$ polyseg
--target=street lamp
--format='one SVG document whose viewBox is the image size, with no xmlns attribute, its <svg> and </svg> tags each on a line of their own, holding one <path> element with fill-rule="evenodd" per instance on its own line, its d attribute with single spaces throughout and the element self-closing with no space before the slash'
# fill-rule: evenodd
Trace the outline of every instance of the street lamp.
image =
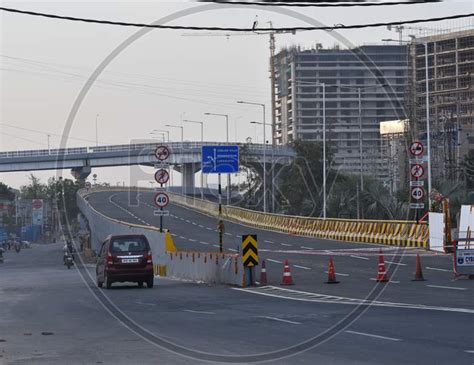
<svg viewBox="0 0 474 365">
<path fill-rule="evenodd" d="M 205 112 L 204 115 L 211 116 L 220 116 L 225 117 L 226 121 L 226 142 L 229 143 L 229 115 L 227 114 Z M 227 205 L 230 205 L 230 183 L 231 185 L 230 173 L 228 173 L 227 176 Z M 218 177 L 220 181 L 220 174 L 218 174 Z"/>
<path fill-rule="evenodd" d="M 154 132 L 161 133 L 166 133 L 167 137 L 167 141 L 170 142 L 170 132 L 167 130 L 159 130 L 155 129 L 153 130 L 152 130 L 151 134 L 154 134 Z"/>
<path fill-rule="evenodd" d="M 265 134 L 266 127 L 265 108 L 265 104 L 261 103 L 250 102 L 239 100 L 241 101 L 237 101 L 237 103 L 242 104 L 254 105 L 261 106 L 263 111 L 263 123 L 264 127 L 263 129 L 264 133 L 263 138 L 264 138 L 263 159 L 263 209 L 266 214 L 267 211 L 266 197 L 267 193 L 266 186 L 267 186 L 266 181 L 266 174 L 267 176 L 266 167 L 266 132 Z M 272 190 L 272 202 L 273 210 L 274 212 L 274 190 Z M 273 168 L 272 170 L 272 178 L 273 180 Z M 272 180 L 272 189 L 274 184 Z M 273 135 L 272 137 L 272 142 L 273 140 Z M 272 162 L 273 164 L 273 159 Z"/>
<path fill-rule="evenodd" d="M 156 138 L 157 137 L 152 137 L 155 135 L 159 135 L 161 137 L 161 141 L 164 142 L 165 142 L 165 134 L 161 132 L 151 132 L 148 134 L 152 135 L 151 139 L 152 138 Z"/>
<path fill-rule="evenodd" d="M 301 84 L 318 86 L 322 86 L 322 100 L 323 106 L 322 110 L 323 118 L 323 148 L 323 219 L 326 219 L 326 199 L 327 201 L 326 194 L 326 111 L 325 92 L 326 84 L 324 83 L 299 81 L 295 80 L 295 84 Z"/>
<path fill-rule="evenodd" d="M 180 128 L 181 130 L 181 143 L 183 143 L 184 139 L 184 127 L 182 126 L 166 124 L 165 126 L 171 128 Z"/>
<path fill-rule="evenodd" d="M 203 128 L 204 122 L 191 120 L 184 119 L 183 122 L 198 124 L 200 124 L 201 130 L 201 148 L 203 144 Z M 201 197 L 202 201 L 204 199 L 203 188 L 203 180 L 202 165 L 201 167 L 200 182 L 201 193 Z"/>
<path fill-rule="evenodd" d="M 431 159 L 430 136 L 430 112 L 429 91 L 429 87 L 428 50 L 428 42 L 418 42 L 413 39 L 411 41 L 407 41 L 390 39 L 382 39 L 382 41 L 391 42 L 396 42 L 408 44 L 414 43 L 415 44 L 422 44 L 425 49 L 425 83 L 426 117 L 426 122 L 427 144 L 427 159 L 428 191 L 428 205 L 429 203 L 428 211 L 431 207 L 431 195 L 430 197 L 431 189 Z"/>
</svg>

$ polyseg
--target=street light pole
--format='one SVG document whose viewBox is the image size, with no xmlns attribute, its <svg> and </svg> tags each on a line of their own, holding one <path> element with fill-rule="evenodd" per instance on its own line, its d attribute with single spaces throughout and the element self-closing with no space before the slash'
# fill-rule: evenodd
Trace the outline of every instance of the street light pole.
<svg viewBox="0 0 474 365">
<path fill-rule="evenodd" d="M 226 142 L 229 143 L 229 115 L 227 114 L 214 113 L 206 112 L 205 115 L 214 116 L 221 116 L 225 117 L 226 121 Z M 231 180 L 230 173 L 227 173 L 227 205 L 230 205 L 230 198 Z"/>
<path fill-rule="evenodd" d="M 150 133 L 157 132 L 162 133 L 166 133 L 167 135 L 167 140 L 169 144 L 170 141 L 170 132 L 167 130 L 159 130 L 155 129 Z"/>
<path fill-rule="evenodd" d="M 203 144 L 203 127 L 204 123 L 200 121 L 188 120 L 184 119 L 183 122 L 191 123 L 200 124 L 201 132 L 201 148 Z M 203 188 L 203 177 L 202 168 L 201 166 L 200 183 L 201 197 L 202 201 L 204 199 Z"/>
<path fill-rule="evenodd" d="M 326 125 L 326 95 L 325 97 L 326 91 L 326 83 L 295 81 L 295 84 L 302 84 L 318 86 L 322 86 L 322 100 L 323 106 L 322 110 L 323 118 L 323 125 L 322 129 L 323 139 L 323 219 L 326 219 L 327 214 L 327 210 L 326 181 L 327 177 L 326 176 Z"/>
<path fill-rule="evenodd" d="M 96 140 L 96 146 L 98 146 L 98 120 L 99 114 L 96 114 L 95 123 Z"/>
<path fill-rule="evenodd" d="M 263 117 L 264 133 L 263 140 L 264 138 L 263 145 L 263 206 L 265 214 L 267 211 L 267 203 L 266 205 L 267 198 L 266 200 L 267 191 L 266 186 L 267 188 L 266 177 L 267 173 L 266 168 L 266 151 L 267 147 L 266 144 L 266 120 L 265 109 L 265 105 L 266 104 L 243 101 L 237 101 L 237 103 L 241 104 L 245 104 L 261 106 L 263 110 Z M 273 201 L 274 200 L 275 196 L 272 196 Z M 274 184 L 274 181 L 272 181 L 272 184 Z M 272 203 L 272 206 L 274 206 L 274 203 Z M 272 164 L 273 164 L 273 160 L 272 159 Z"/>
</svg>

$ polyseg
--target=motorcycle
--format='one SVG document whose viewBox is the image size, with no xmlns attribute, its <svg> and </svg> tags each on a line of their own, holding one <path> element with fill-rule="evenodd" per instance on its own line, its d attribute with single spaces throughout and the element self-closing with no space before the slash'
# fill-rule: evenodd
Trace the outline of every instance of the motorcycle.
<svg viewBox="0 0 474 365">
<path fill-rule="evenodd" d="M 73 256 L 69 253 L 66 253 L 64 257 L 64 265 L 66 265 L 69 270 L 74 264 Z"/>
<path fill-rule="evenodd" d="M 21 250 L 21 243 L 19 242 L 15 242 L 15 250 L 18 254 Z"/>
<path fill-rule="evenodd" d="M 3 253 L 4 255 L 4 250 L 1 246 L 0 249 L 0 263 L 3 264 L 4 262 L 4 258 Z"/>
</svg>

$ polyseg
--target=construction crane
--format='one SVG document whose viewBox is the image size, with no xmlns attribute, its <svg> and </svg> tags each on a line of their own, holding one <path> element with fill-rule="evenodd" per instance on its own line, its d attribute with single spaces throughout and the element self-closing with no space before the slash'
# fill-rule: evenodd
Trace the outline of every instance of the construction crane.
<svg viewBox="0 0 474 365">
<path fill-rule="evenodd" d="M 404 30 L 413 30 L 418 32 L 418 36 L 422 35 L 419 33 L 425 32 L 423 33 L 426 33 L 422 36 L 426 36 L 429 33 L 443 32 L 447 33 L 450 31 L 447 29 L 439 29 L 422 27 L 418 27 L 402 26 L 403 25 L 397 26 L 387 25 L 387 30 L 391 31 L 393 30 L 398 33 L 399 33 L 399 40 L 400 44 L 403 44 L 403 34 Z"/>
</svg>

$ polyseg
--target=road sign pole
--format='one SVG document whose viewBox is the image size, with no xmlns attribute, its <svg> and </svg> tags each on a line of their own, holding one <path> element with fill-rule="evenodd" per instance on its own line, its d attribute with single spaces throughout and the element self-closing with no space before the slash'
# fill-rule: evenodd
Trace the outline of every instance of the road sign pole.
<svg viewBox="0 0 474 365">
<path fill-rule="evenodd" d="M 218 211 L 219 219 L 218 223 L 219 239 L 219 248 L 220 252 L 223 252 L 223 234 L 222 229 L 223 231 L 222 212 L 222 194 L 221 179 L 221 175 L 219 172 L 218 177 L 218 185 L 219 205 Z"/>
</svg>

